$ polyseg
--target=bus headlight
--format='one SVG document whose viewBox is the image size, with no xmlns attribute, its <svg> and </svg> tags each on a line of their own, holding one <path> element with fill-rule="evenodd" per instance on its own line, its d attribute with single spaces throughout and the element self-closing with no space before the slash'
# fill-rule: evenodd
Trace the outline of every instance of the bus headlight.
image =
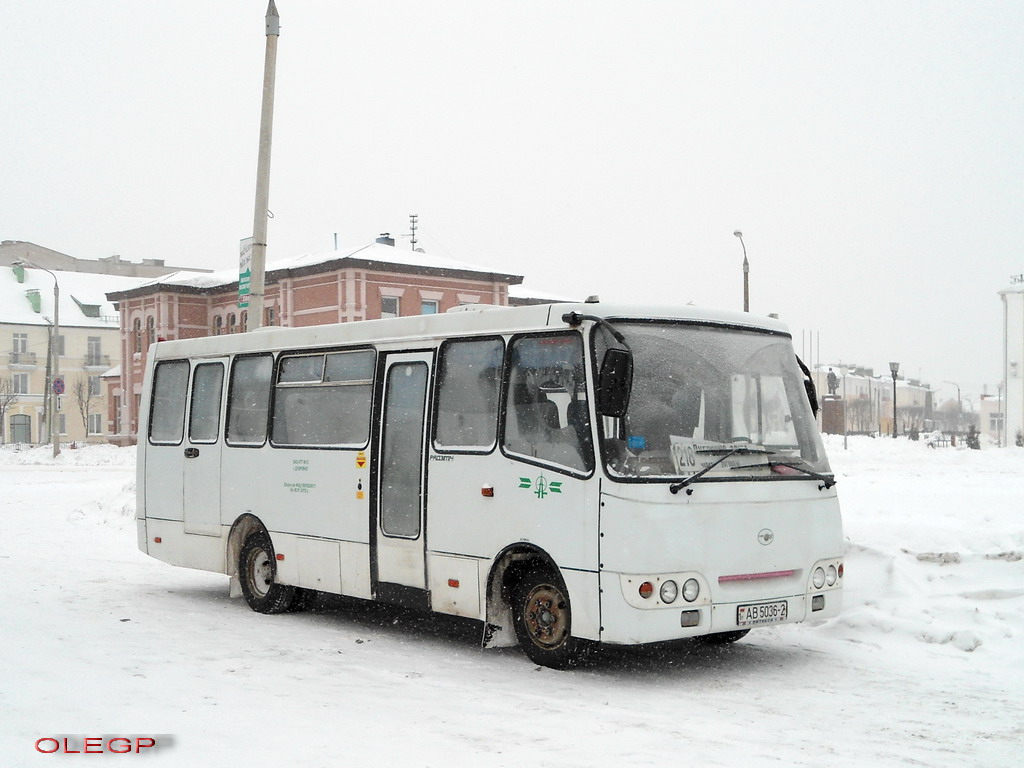
<svg viewBox="0 0 1024 768">
<path fill-rule="evenodd" d="M 674 580 L 667 580 L 662 583 L 659 593 L 662 601 L 667 604 L 673 603 L 678 598 L 678 586 Z"/>
<path fill-rule="evenodd" d="M 688 602 L 692 602 L 696 600 L 699 595 L 700 590 L 700 586 L 697 580 L 691 578 L 684 583 L 682 592 L 684 599 Z"/>
<path fill-rule="evenodd" d="M 816 589 L 820 589 L 824 586 L 826 579 L 826 575 L 824 569 L 819 567 L 813 571 L 812 581 L 813 585 Z"/>
<path fill-rule="evenodd" d="M 833 586 L 836 583 L 838 576 L 836 567 L 833 565 L 829 565 L 826 571 L 826 582 L 829 586 Z"/>
</svg>

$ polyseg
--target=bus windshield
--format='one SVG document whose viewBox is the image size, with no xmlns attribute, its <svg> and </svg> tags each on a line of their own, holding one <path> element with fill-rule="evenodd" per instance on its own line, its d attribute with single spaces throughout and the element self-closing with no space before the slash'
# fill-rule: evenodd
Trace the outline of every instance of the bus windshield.
<svg viewBox="0 0 1024 768">
<path fill-rule="evenodd" d="M 691 323 L 614 321 L 634 356 L 632 396 L 624 419 L 603 418 L 603 459 L 611 477 L 626 479 L 686 478 L 703 471 L 701 479 L 782 479 L 831 473 L 789 337 L 760 331 Z M 595 334 L 598 365 L 611 341 L 599 328 Z"/>
</svg>

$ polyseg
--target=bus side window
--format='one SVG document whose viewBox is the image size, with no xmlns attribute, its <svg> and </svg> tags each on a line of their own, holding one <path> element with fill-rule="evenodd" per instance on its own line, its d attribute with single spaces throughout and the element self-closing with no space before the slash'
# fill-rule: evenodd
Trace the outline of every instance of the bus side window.
<svg viewBox="0 0 1024 768">
<path fill-rule="evenodd" d="M 582 351 L 582 339 L 578 334 L 519 337 L 513 341 L 506 404 L 506 413 L 503 446 L 507 452 L 537 459 L 581 472 L 588 472 L 594 467 L 594 459 Z"/>
<path fill-rule="evenodd" d="M 261 445 L 266 441 L 272 371 L 272 355 L 264 354 L 236 358 L 232 367 L 228 403 L 227 444 L 232 445 Z"/>
<path fill-rule="evenodd" d="M 154 444 L 179 444 L 183 438 L 185 408 L 190 364 L 186 361 L 173 361 L 157 363 L 154 377 L 149 434 L 149 441 Z"/>
<path fill-rule="evenodd" d="M 435 448 L 443 449 L 489 451 L 494 445 L 497 425 L 498 399 L 502 371 L 503 341 L 499 338 L 447 342 L 442 346 L 438 368 L 437 416 L 434 440 Z"/>
<path fill-rule="evenodd" d="M 189 442 L 216 442 L 218 437 L 224 367 L 219 363 L 197 364 L 193 378 L 191 405 L 189 421 Z"/>
<path fill-rule="evenodd" d="M 282 357 L 276 388 L 271 440 L 275 446 L 316 446 L 361 447 L 368 441 L 374 369 L 376 354 L 373 350 L 357 350 L 343 352 L 305 356 Z"/>
</svg>

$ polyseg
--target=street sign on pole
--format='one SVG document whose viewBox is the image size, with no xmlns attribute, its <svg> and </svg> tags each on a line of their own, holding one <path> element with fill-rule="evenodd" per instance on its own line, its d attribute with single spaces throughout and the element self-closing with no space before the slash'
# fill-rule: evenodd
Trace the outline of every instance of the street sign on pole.
<svg viewBox="0 0 1024 768">
<path fill-rule="evenodd" d="M 64 394 L 65 390 L 65 382 L 63 377 L 56 377 L 53 382 L 52 387 L 55 394 L 60 395 Z"/>
<path fill-rule="evenodd" d="M 241 239 L 240 246 L 239 289 L 238 307 L 243 309 L 249 306 L 248 298 L 250 293 L 251 279 L 251 270 L 253 243 L 254 241 L 252 237 Z"/>
</svg>

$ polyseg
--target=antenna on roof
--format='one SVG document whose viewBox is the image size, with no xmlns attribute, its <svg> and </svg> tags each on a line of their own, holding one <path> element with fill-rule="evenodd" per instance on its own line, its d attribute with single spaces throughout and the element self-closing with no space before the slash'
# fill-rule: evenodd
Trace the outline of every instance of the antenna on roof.
<svg viewBox="0 0 1024 768">
<path fill-rule="evenodd" d="M 415 252 L 417 242 L 416 235 L 418 216 L 417 214 L 410 214 L 411 243 L 411 249 Z"/>
</svg>

